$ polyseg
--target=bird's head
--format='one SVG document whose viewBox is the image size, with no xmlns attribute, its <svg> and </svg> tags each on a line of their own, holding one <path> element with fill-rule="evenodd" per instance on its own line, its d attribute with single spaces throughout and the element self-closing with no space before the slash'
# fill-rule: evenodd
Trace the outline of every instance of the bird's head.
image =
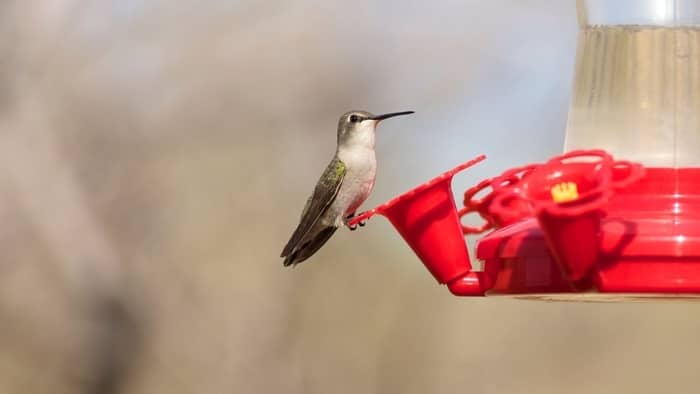
<svg viewBox="0 0 700 394">
<path fill-rule="evenodd" d="M 412 114 L 414 111 L 408 111 L 389 113 L 381 115 L 374 115 L 368 112 L 362 111 L 351 111 L 342 115 L 339 120 L 338 127 L 338 146 L 352 146 L 359 145 L 373 148 L 374 144 L 375 130 L 379 122 L 385 119 L 396 116 L 403 115 Z"/>
</svg>

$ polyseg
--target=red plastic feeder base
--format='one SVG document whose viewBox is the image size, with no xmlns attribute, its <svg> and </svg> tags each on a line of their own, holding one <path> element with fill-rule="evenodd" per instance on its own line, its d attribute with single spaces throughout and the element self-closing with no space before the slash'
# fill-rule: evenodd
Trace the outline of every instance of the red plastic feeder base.
<svg viewBox="0 0 700 394">
<path fill-rule="evenodd" d="M 481 239 L 477 247 L 477 257 L 485 262 L 486 270 L 496 273 L 488 295 L 512 295 L 520 297 L 553 300 L 608 301 L 644 299 L 693 299 L 700 296 L 700 168 L 648 168 L 642 179 L 616 191 L 604 207 L 599 236 L 599 258 L 589 274 L 589 282 L 572 287 L 571 282 L 563 278 L 546 242 L 537 220 L 530 218 L 494 231 Z"/>
<path fill-rule="evenodd" d="M 351 224 L 378 214 L 387 217 L 437 281 L 458 296 L 504 295 L 527 299 L 593 301 L 678 300 L 700 300 L 700 168 L 644 168 L 639 164 L 615 160 L 603 150 L 570 151 L 543 163 L 516 168 L 482 182 L 465 192 L 464 208 L 458 210 L 452 196 L 451 181 L 455 174 L 483 160 L 483 154 L 385 203 L 354 218 Z M 483 271 L 473 271 L 463 235 L 494 229 L 478 241 L 476 256 L 484 262 Z M 477 212 L 486 222 L 477 227 L 464 226 L 460 221 L 461 216 Z M 477 198 L 484 190 L 491 188 L 485 196 Z"/>
</svg>

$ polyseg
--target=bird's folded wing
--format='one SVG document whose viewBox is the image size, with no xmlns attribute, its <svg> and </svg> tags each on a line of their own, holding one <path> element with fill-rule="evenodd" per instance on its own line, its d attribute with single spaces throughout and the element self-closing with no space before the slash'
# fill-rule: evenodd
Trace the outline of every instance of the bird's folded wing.
<svg viewBox="0 0 700 394">
<path fill-rule="evenodd" d="M 300 223 L 282 252 L 281 257 L 289 255 L 297 245 L 311 229 L 325 212 L 335 199 L 337 195 L 345 175 L 346 171 L 344 163 L 336 157 L 329 164 L 319 180 L 311 198 L 307 202 L 301 217 Z"/>
</svg>

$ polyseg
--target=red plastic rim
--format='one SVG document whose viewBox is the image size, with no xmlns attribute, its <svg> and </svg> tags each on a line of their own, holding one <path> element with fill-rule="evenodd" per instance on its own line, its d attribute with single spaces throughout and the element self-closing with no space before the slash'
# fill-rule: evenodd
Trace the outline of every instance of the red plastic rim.
<svg viewBox="0 0 700 394">
<path fill-rule="evenodd" d="M 520 213 L 519 215 L 504 217 L 495 217 L 490 207 L 495 196 L 507 187 L 516 186 L 521 179 L 534 169 L 540 165 L 537 164 L 531 164 L 526 166 L 514 168 L 506 171 L 498 176 L 486 179 L 475 186 L 467 190 L 464 195 L 463 208 L 459 210 L 458 215 L 462 218 L 467 215 L 473 213 L 478 213 L 486 222 L 478 227 L 462 225 L 464 234 L 479 234 L 496 227 L 511 223 L 515 220 L 530 215 L 529 211 Z M 475 198 L 475 195 L 490 187 L 491 191 L 481 198 Z"/>
<path fill-rule="evenodd" d="M 499 215 L 506 215 L 523 214 L 519 212 L 513 212 L 514 200 L 528 201 L 535 213 L 546 211 L 553 215 L 560 216 L 577 216 L 600 208 L 610 196 L 612 171 L 615 164 L 612 158 L 607 152 L 600 150 L 576 150 L 555 157 L 527 173 L 517 185 L 510 187 L 494 199 L 492 210 Z M 537 198 L 530 189 L 531 184 L 542 186 L 554 175 L 560 174 L 567 169 L 579 174 L 579 177 L 589 183 L 593 182 L 595 186 L 580 194 L 575 201 L 560 203 L 548 198 Z M 630 170 L 630 175 L 624 179 L 617 180 L 621 185 L 638 172 Z M 620 167 L 627 162 L 619 162 Z M 587 163 L 593 167 L 588 168 Z M 575 170 L 580 168 L 580 172 Z"/>
</svg>

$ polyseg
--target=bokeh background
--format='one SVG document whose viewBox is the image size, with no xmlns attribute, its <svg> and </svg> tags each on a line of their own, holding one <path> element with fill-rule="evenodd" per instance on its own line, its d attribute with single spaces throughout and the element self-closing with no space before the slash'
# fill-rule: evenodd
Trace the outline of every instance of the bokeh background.
<svg viewBox="0 0 700 394">
<path fill-rule="evenodd" d="M 574 64 L 577 30 L 574 1 L 325 1 L 5 0 L 0 5 L 0 350 L 0 393 L 623 393 L 697 393 L 698 318 L 694 304 L 575 304 L 522 301 L 505 298 L 460 299 L 438 285 L 385 220 L 374 219 L 359 232 L 341 231 L 311 260 L 293 269 L 282 269 L 279 253 L 295 226 L 303 204 L 335 148 L 337 116 L 350 108 L 380 112 L 415 110 L 416 114 L 382 123 L 377 136 L 379 179 L 366 207 L 378 204 L 481 152 L 490 156 L 487 162 L 455 179 L 456 192 L 508 167 L 541 160 L 561 152 Z"/>
</svg>

